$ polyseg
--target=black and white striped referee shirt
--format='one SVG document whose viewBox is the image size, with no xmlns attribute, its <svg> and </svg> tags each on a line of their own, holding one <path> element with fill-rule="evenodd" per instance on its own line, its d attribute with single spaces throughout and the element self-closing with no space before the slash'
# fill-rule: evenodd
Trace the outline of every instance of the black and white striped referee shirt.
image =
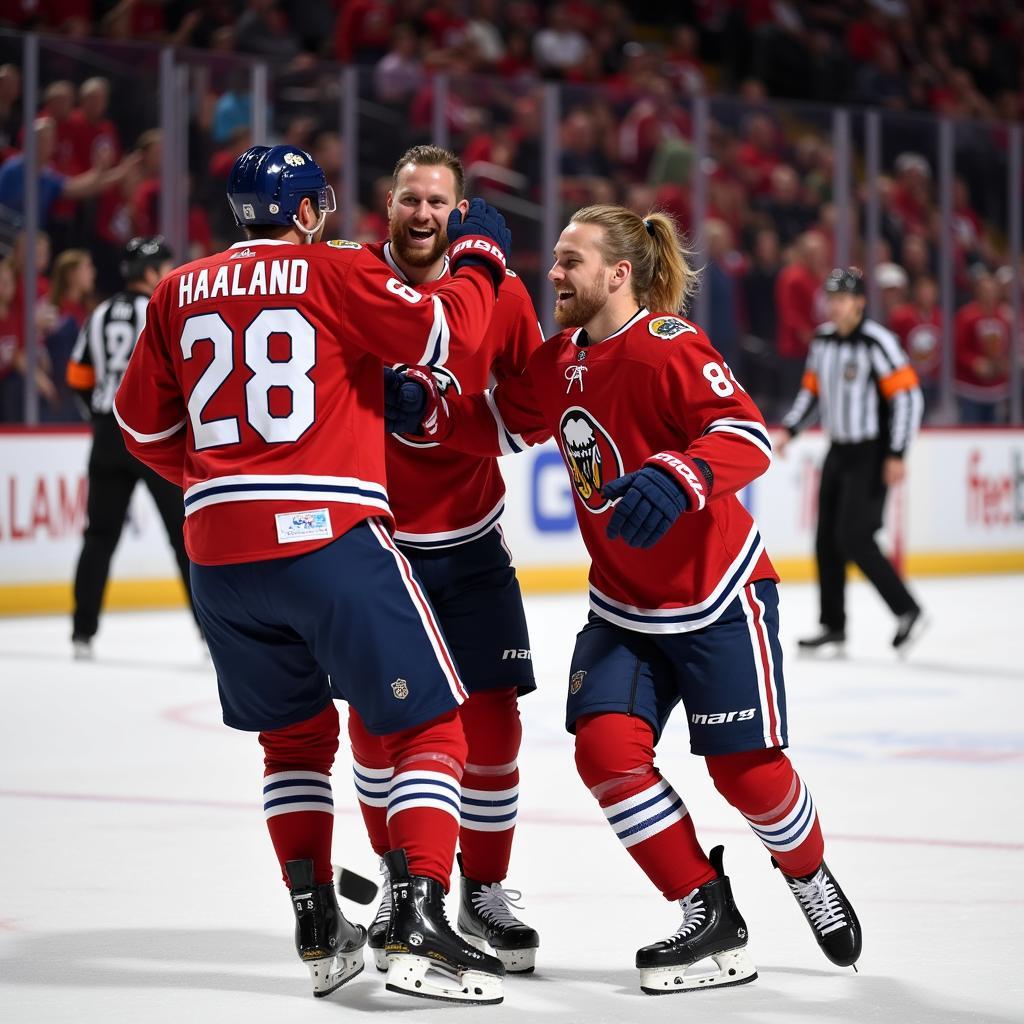
<svg viewBox="0 0 1024 1024">
<path fill-rule="evenodd" d="M 74 390 L 90 392 L 90 407 L 93 416 L 112 414 L 114 398 L 137 341 L 145 325 L 149 297 L 138 292 L 122 291 L 98 306 L 83 325 L 72 352 L 67 369 L 67 381 Z"/>
<path fill-rule="evenodd" d="M 832 443 L 849 444 L 881 439 L 890 455 L 902 456 L 919 426 L 923 410 L 923 400 L 916 374 L 894 333 L 865 317 L 849 336 L 842 336 L 830 321 L 819 326 L 811 343 L 801 387 L 792 407 L 781 422 L 793 435 L 812 424 L 817 414 Z"/>
</svg>

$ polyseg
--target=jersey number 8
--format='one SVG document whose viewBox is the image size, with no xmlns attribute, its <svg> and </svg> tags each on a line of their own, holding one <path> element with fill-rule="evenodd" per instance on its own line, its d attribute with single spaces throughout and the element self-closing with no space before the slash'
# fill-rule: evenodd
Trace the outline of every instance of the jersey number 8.
<svg viewBox="0 0 1024 1024">
<path fill-rule="evenodd" d="M 246 419 L 267 443 L 295 442 L 313 424 L 315 416 L 314 383 L 308 375 L 316 361 L 315 329 L 297 309 L 266 309 L 261 311 L 246 329 L 244 336 L 244 362 L 254 373 L 245 386 Z M 197 342 L 208 341 L 212 344 L 212 359 L 196 383 L 187 404 L 196 450 L 240 443 L 238 418 L 230 417 L 204 421 L 201 414 L 234 369 L 234 338 L 232 330 L 219 313 L 209 313 L 191 317 L 185 322 L 180 341 L 183 358 L 190 361 Z M 285 388 L 291 395 L 291 410 L 287 415 L 275 416 L 270 409 L 271 388 Z M 272 335 L 286 335 L 290 338 L 291 352 L 288 360 L 276 361 L 270 358 L 270 339 Z"/>
<path fill-rule="evenodd" d="M 715 362 L 708 362 L 703 367 L 702 374 L 708 381 L 715 394 L 723 398 L 731 396 L 738 387 L 742 391 L 746 391 L 735 378 L 728 364 L 719 364 Z"/>
</svg>

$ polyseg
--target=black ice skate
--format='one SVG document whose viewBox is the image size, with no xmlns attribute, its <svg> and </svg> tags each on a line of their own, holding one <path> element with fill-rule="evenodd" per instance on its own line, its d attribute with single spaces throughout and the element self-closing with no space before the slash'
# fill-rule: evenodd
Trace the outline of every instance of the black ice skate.
<svg viewBox="0 0 1024 1024">
<path fill-rule="evenodd" d="M 523 908 L 514 901 L 522 899 L 520 891 L 504 889 L 499 883 L 484 883 L 468 878 L 463 874 L 461 878 L 461 897 L 457 925 L 459 933 L 474 947 L 486 952 L 489 945 L 509 973 L 530 973 L 534 971 L 536 951 L 539 946 L 539 937 L 536 931 L 517 919 L 508 907 Z M 460 873 L 463 867 L 461 853 L 458 858 Z"/>
<path fill-rule="evenodd" d="M 385 951 L 387 932 L 391 911 L 391 891 L 390 878 L 385 860 L 381 859 L 380 868 L 383 878 L 381 888 L 381 898 L 375 918 L 368 928 L 368 947 L 372 951 L 377 969 L 382 972 L 387 972 L 388 966 Z"/>
<path fill-rule="evenodd" d="M 734 901 L 729 880 L 723 870 L 723 847 L 717 846 L 710 852 L 710 861 L 718 877 L 695 889 L 679 902 L 684 918 L 677 931 L 667 939 L 642 948 L 636 953 L 636 966 L 641 971 L 640 984 L 643 992 L 656 995 L 746 984 L 758 978 L 756 969 L 746 950 L 747 929 Z M 715 972 L 687 973 L 687 969 L 707 958 L 712 958 L 719 969 Z"/>
<path fill-rule="evenodd" d="M 862 937 L 860 925 L 854 910 L 823 860 L 818 870 L 804 877 L 784 877 L 810 926 L 820 947 L 830 961 L 839 966 L 853 966 L 860 956 L 862 947 Z M 772 858 L 773 866 L 778 867 L 777 862 Z"/>
<path fill-rule="evenodd" d="M 384 859 L 391 879 L 392 904 L 385 948 L 388 967 L 386 986 L 389 990 L 419 997 L 460 1003 L 494 1004 L 502 1002 L 502 977 L 506 971 L 501 961 L 468 945 L 450 926 L 444 911 L 444 889 L 435 879 L 410 875 L 404 849 L 387 852 Z"/>
<path fill-rule="evenodd" d="M 838 658 L 845 656 L 845 631 L 837 630 L 823 627 L 821 631 L 813 637 L 798 639 L 798 649 L 801 654 L 810 654 L 815 655 L 822 654 Z"/>
<path fill-rule="evenodd" d="M 918 607 L 909 612 L 900 615 L 897 620 L 897 630 L 892 641 L 892 645 L 901 656 L 905 656 L 911 647 L 920 637 L 929 623 L 922 610 Z"/>
<path fill-rule="evenodd" d="M 295 940 L 297 952 L 310 971 L 314 996 L 324 997 L 363 971 L 363 946 L 366 940 L 366 929 L 348 922 L 340 911 L 333 883 L 315 884 L 312 860 L 293 860 L 285 864 L 296 921 Z"/>
</svg>

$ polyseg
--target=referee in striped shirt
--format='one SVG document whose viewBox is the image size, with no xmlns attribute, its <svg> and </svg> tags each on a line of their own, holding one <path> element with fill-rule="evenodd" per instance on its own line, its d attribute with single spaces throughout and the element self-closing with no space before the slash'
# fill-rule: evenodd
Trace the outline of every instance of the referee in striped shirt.
<svg viewBox="0 0 1024 1024">
<path fill-rule="evenodd" d="M 94 428 L 88 467 L 87 521 L 83 546 L 75 572 L 72 647 L 77 660 L 92 658 L 91 640 L 98 629 L 99 617 L 112 557 L 120 537 L 134 488 L 141 480 L 150 491 L 168 535 L 190 600 L 189 565 L 183 538 L 184 517 L 181 490 L 138 461 L 128 452 L 113 413 L 113 399 L 145 322 L 149 298 L 157 284 L 174 266 L 171 252 L 161 236 L 133 238 L 125 248 L 121 269 L 125 282 L 123 290 L 98 306 L 83 325 L 67 366 L 67 383 L 80 397 Z"/>
<path fill-rule="evenodd" d="M 838 268 L 830 273 L 824 284 L 830 321 L 819 326 L 811 343 L 801 387 L 789 412 L 782 418 L 783 436 L 776 440 L 775 449 L 781 455 L 790 440 L 818 416 L 832 443 L 821 472 L 816 543 L 820 596 L 820 633 L 798 642 L 804 652 L 830 648 L 838 654 L 845 641 L 845 588 L 847 563 L 853 561 L 871 582 L 898 620 L 892 646 L 902 651 L 924 626 L 922 611 L 894 567 L 877 546 L 874 535 L 881 527 L 887 489 L 905 479 L 904 456 L 922 417 L 923 400 L 916 375 L 894 334 L 865 316 L 865 285 L 859 270 Z"/>
</svg>

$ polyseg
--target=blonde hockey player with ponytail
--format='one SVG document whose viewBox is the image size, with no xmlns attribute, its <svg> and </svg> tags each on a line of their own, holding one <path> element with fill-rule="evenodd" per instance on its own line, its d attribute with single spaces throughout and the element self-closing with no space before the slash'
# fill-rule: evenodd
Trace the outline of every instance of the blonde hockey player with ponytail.
<svg viewBox="0 0 1024 1024">
<path fill-rule="evenodd" d="M 861 954 L 862 936 L 856 913 L 824 859 L 825 845 L 814 802 L 784 749 L 789 741 L 775 572 L 753 518 L 737 497 L 771 462 L 771 442 L 761 414 L 703 330 L 683 313 L 696 279 L 672 218 L 654 211 L 643 217 L 619 206 L 591 206 L 576 212 L 558 239 L 548 277 L 555 291 L 555 319 L 562 329 L 532 354 L 524 371 L 482 394 L 439 394 L 431 375 L 414 368 L 405 376 L 385 370 L 389 428 L 428 434 L 435 441 L 473 454 L 509 454 L 555 437 L 568 471 L 580 531 L 591 558 L 589 615 L 578 635 L 568 672 L 566 728 L 575 735 L 576 770 L 631 858 L 664 898 L 678 902 L 684 919 L 675 933 L 636 952 L 641 991 L 658 994 L 745 984 L 758 977 L 747 947 L 747 928 L 732 893 L 720 846 L 705 852 L 682 797 L 655 765 L 655 744 L 685 744 L 702 759 L 720 795 L 742 816 L 779 870 L 825 956 L 836 965 L 852 966 Z M 710 975 L 696 966 L 710 957 L 717 967 Z"/>
</svg>

